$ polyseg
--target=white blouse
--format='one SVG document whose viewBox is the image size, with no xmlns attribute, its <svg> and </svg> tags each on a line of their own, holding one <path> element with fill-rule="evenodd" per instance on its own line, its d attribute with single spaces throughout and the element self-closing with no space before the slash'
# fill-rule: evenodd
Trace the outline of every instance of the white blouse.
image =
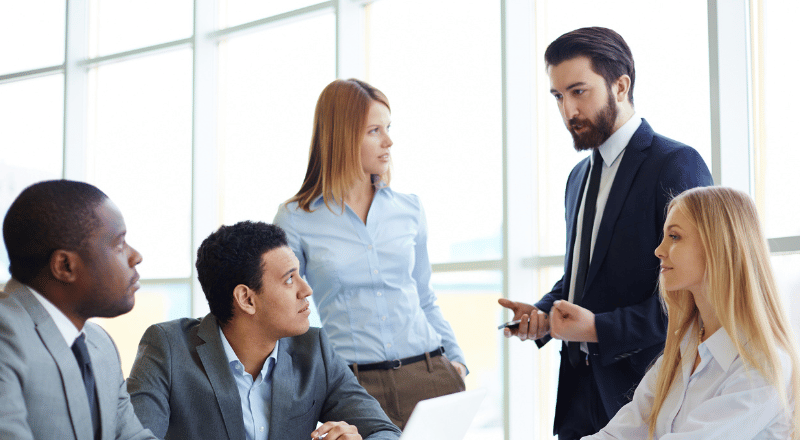
<svg viewBox="0 0 800 440">
<path fill-rule="evenodd" d="M 724 328 L 720 329 L 697 347 L 701 360 L 696 370 L 692 372 L 695 358 L 689 359 L 684 354 L 679 377 L 675 380 L 658 416 L 653 439 L 669 440 L 687 439 L 718 439 L 731 440 L 754 439 L 790 439 L 792 408 L 786 408 L 781 402 L 777 391 L 755 370 L 746 366 Z M 662 356 L 647 373 L 635 391 L 633 400 L 622 408 L 601 432 L 583 439 L 646 439 L 648 434 L 647 420 L 653 405 L 657 376 L 663 360 Z M 790 390 L 791 363 L 788 354 L 780 352 L 784 375 L 783 381 L 786 389 Z M 696 331 L 689 330 L 681 345 L 682 355 Z"/>
</svg>

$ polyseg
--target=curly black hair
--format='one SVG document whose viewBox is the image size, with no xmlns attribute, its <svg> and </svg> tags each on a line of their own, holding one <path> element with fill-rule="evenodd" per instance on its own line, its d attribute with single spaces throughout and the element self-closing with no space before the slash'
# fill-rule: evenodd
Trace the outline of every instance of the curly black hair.
<svg viewBox="0 0 800 440">
<path fill-rule="evenodd" d="M 262 222 L 243 221 L 230 226 L 222 226 L 206 238 L 198 248 L 196 266 L 200 283 L 208 302 L 211 313 L 223 324 L 228 323 L 233 315 L 233 291 L 236 286 L 242 284 L 254 290 L 261 290 L 263 272 L 262 255 L 273 249 L 288 245 L 285 233 L 280 227 Z"/>
</svg>

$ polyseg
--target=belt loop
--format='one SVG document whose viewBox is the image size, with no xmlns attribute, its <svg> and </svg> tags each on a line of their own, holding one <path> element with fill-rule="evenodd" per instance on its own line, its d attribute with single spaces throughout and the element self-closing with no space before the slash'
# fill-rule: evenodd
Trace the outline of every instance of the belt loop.
<svg viewBox="0 0 800 440">
<path fill-rule="evenodd" d="M 355 363 L 351 365 L 351 367 L 356 378 L 358 379 L 359 375 L 358 368 L 358 364 Z"/>
<path fill-rule="evenodd" d="M 433 370 L 431 362 L 431 358 L 430 353 L 426 352 L 425 353 L 425 359 L 427 366 L 428 372 L 432 374 Z"/>
</svg>

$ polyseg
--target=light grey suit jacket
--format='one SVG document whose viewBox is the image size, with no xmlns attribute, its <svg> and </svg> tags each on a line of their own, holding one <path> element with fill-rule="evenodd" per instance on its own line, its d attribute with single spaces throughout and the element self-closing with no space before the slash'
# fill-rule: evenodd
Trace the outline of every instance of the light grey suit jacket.
<svg viewBox="0 0 800 440">
<path fill-rule="evenodd" d="M 216 318 L 210 314 L 201 320 L 186 318 L 154 325 L 145 332 L 127 384 L 135 410 L 143 424 L 163 439 L 186 439 L 245 440 L 245 433 L 239 393 L 224 351 Z M 273 374 L 271 413 L 268 438 L 276 440 L 298 439 L 307 440 L 319 421 L 344 421 L 356 427 L 364 439 L 398 439 L 400 431 L 387 417 L 376 401 L 360 385 L 342 358 L 335 354 L 324 333 L 317 327 L 300 336 L 280 339 L 279 352 Z"/>
<path fill-rule="evenodd" d="M 83 381 L 76 359 L 51 317 L 26 286 L 13 279 L 5 286 L 5 293 L 0 293 L 0 439 L 34 439 L 93 440 L 93 428 Z M 126 390 L 116 346 L 106 332 L 95 324 L 87 322 L 84 327 L 88 349 L 95 376 L 103 440 L 120 439 L 155 439 L 151 432 L 143 428 L 135 415 Z"/>
</svg>

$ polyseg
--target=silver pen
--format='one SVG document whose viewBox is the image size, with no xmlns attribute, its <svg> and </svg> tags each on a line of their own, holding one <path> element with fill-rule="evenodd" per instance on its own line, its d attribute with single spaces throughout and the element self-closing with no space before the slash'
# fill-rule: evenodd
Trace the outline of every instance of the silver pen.
<svg viewBox="0 0 800 440">
<path fill-rule="evenodd" d="M 316 437 L 315 440 L 321 440 L 325 438 L 328 434 L 329 433 L 325 433 L 321 435 Z"/>
</svg>

